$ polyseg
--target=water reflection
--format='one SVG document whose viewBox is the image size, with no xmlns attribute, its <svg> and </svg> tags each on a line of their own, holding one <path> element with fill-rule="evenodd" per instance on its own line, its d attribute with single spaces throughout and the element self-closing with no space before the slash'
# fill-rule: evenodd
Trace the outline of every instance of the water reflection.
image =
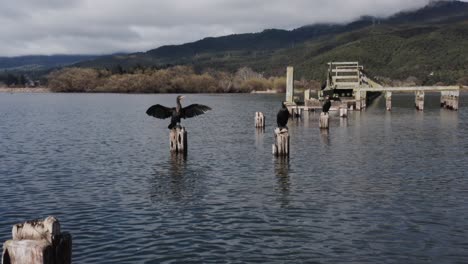
<svg viewBox="0 0 468 264">
<path fill-rule="evenodd" d="M 153 166 L 153 174 L 150 194 L 152 202 L 167 201 L 179 201 L 190 195 L 189 195 L 191 187 L 187 180 L 186 163 L 187 155 L 172 153 L 171 154 L 167 163 L 158 163 Z"/>
<path fill-rule="evenodd" d="M 459 121 L 459 112 L 441 108 L 440 111 L 440 119 L 441 125 L 450 127 L 455 129 L 456 128 L 458 127 Z"/>
<path fill-rule="evenodd" d="M 258 148 L 263 149 L 264 134 L 265 130 L 264 128 L 256 128 L 255 137 L 255 146 Z"/>
<path fill-rule="evenodd" d="M 347 127 L 348 125 L 348 118 L 344 118 L 340 117 L 340 127 Z"/>
<path fill-rule="evenodd" d="M 281 157 L 281 156 L 275 158 L 275 174 L 277 178 L 277 188 L 276 188 L 280 196 L 279 200 L 280 200 L 282 208 L 288 205 L 290 201 L 289 200 L 290 188 L 291 182 L 290 184 L 289 169 L 289 157 Z"/>
<path fill-rule="evenodd" d="M 329 130 L 327 129 L 320 129 L 320 136 L 321 142 L 325 145 L 329 146 L 330 144 L 329 134 Z"/>
</svg>

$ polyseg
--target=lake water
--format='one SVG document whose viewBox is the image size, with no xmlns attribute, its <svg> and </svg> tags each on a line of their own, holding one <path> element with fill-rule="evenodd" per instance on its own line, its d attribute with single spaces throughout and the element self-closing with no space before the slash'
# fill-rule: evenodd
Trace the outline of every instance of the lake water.
<svg viewBox="0 0 468 264">
<path fill-rule="evenodd" d="M 414 95 L 393 95 L 393 112 L 386 112 L 382 97 L 364 112 L 353 112 L 347 120 L 332 114 L 329 134 L 318 131 L 318 114 L 311 113 L 302 120 L 290 121 L 291 153 L 289 160 L 275 159 L 271 153 L 275 117 L 283 97 L 279 95 L 188 95 L 185 104 L 200 103 L 211 106 L 213 110 L 202 116 L 181 121 L 188 131 L 189 152 L 186 159 L 172 156 L 169 151 L 168 120 L 157 120 L 145 114 L 146 109 L 153 104 L 175 105 L 175 95 L 63 94 L 0 94 L 0 243 L 10 238 L 12 225 L 26 220 L 54 215 L 61 221 L 62 230 L 73 234 L 73 263 L 299 263 L 468 263 L 468 95 L 463 95 L 459 112 L 440 109 L 438 95 L 426 95 L 425 112 L 414 111 Z M 264 133 L 257 132 L 254 126 L 254 111 L 265 112 L 267 126 Z"/>
</svg>

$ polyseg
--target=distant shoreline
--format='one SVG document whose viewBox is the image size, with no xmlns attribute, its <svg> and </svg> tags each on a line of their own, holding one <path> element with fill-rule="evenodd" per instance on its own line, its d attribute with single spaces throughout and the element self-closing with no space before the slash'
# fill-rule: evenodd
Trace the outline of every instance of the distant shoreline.
<svg viewBox="0 0 468 264">
<path fill-rule="evenodd" d="M 4 87 L 0 87 L 0 93 L 51 93 L 51 90 L 48 88 L 43 87 L 33 88 L 18 88 Z"/>
<path fill-rule="evenodd" d="M 51 89 L 46 87 L 30 88 L 16 88 L 4 87 L 0 87 L 0 93 L 70 93 L 68 92 L 55 92 L 51 91 Z M 265 91 L 255 91 L 249 93 L 251 94 L 281 94 L 281 92 L 279 92 L 272 90 L 269 90 Z M 122 94 L 118 92 L 79 92 L 82 93 L 98 94 L 101 93 L 111 93 Z M 468 92 L 468 86 L 461 86 L 460 90 L 464 92 Z M 151 93 L 133 93 L 129 92 L 131 93 L 122 93 L 124 94 L 153 94 Z M 159 94 L 173 94 L 171 93 L 156 93 Z M 216 94 L 220 94 L 218 93 L 213 93 Z"/>
</svg>

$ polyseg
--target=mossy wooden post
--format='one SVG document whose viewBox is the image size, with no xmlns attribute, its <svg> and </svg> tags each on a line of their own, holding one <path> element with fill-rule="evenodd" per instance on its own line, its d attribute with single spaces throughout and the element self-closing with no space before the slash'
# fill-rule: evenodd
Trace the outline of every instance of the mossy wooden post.
<svg viewBox="0 0 468 264">
<path fill-rule="evenodd" d="M 385 92 L 386 104 L 386 109 L 387 111 L 391 111 L 392 107 L 392 92 L 388 91 Z"/>
<path fill-rule="evenodd" d="M 61 234 L 60 225 L 56 218 L 50 216 L 43 220 L 38 220 L 28 221 L 24 223 L 14 225 L 12 231 L 12 240 L 8 240 L 3 245 L 2 264 L 20 264 L 24 263 L 33 264 L 71 264 L 72 242 L 71 235 L 65 232 Z"/>
<path fill-rule="evenodd" d="M 265 118 L 263 113 L 261 112 L 256 112 L 255 115 L 255 127 L 258 128 L 264 128 L 265 126 Z"/>
<path fill-rule="evenodd" d="M 187 132 L 184 127 L 177 127 L 170 130 L 170 148 L 171 152 L 178 153 L 186 154 L 187 152 Z"/>
<path fill-rule="evenodd" d="M 327 113 L 322 112 L 320 115 L 319 124 L 320 129 L 329 129 L 329 114 Z"/>
<path fill-rule="evenodd" d="M 276 128 L 275 131 L 275 143 L 272 147 L 272 151 L 275 156 L 289 156 L 290 148 L 290 143 L 288 129 L 286 128 Z"/>
</svg>

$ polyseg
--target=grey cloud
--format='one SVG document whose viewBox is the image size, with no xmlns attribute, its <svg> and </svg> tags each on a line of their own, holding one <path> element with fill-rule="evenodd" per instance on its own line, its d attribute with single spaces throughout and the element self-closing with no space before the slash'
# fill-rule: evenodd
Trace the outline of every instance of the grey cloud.
<svg viewBox="0 0 468 264">
<path fill-rule="evenodd" d="M 218 36 L 235 33 L 257 32 L 267 28 L 275 28 L 290 29 L 314 23 L 342 23 L 351 21 L 363 15 L 388 16 L 400 11 L 417 8 L 427 4 L 430 0 L 326 0 L 206 0 L 196 0 L 192 1 L 180 0 L 165 1 L 151 0 L 135 0 L 131 1 L 117 0 L 25 0 L 5 1 L 1 0 L 0 19 L 0 45 L 0 56 L 10 56 L 30 54 L 55 54 L 59 53 L 76 54 L 103 54 L 124 51 L 128 52 L 143 51 L 167 44 L 178 44 L 211 36 Z"/>
</svg>

